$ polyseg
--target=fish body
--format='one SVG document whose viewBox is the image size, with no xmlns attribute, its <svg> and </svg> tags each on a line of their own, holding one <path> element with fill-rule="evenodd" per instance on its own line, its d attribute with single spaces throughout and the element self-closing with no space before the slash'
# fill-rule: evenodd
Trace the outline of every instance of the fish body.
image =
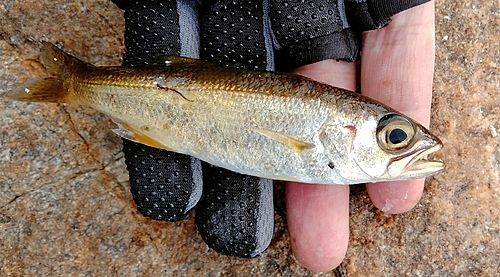
<svg viewBox="0 0 500 277">
<path fill-rule="evenodd" d="M 444 168 L 442 162 L 423 160 L 427 154 L 440 150 L 442 143 L 424 127 L 394 110 L 366 97 L 293 74 L 245 70 L 221 66 L 199 60 L 179 57 L 166 58 L 164 65 L 147 67 L 95 67 L 65 53 L 50 43 L 42 43 L 42 59 L 52 77 L 30 80 L 17 89 L 8 94 L 11 98 L 24 101 L 66 102 L 89 106 L 106 114 L 118 124 L 117 134 L 124 138 L 155 147 L 194 156 L 209 163 L 241 173 L 273 179 L 324 184 L 348 184 L 428 177 Z"/>
</svg>

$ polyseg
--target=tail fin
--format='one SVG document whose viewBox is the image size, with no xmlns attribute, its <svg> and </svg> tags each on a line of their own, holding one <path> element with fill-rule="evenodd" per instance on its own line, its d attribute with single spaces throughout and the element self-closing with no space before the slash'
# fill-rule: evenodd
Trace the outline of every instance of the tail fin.
<svg viewBox="0 0 500 277">
<path fill-rule="evenodd" d="M 50 78 L 35 78 L 27 81 L 20 86 L 16 89 L 12 91 L 7 93 L 8 97 L 15 100 L 29 102 L 68 102 L 67 96 L 68 90 L 64 88 L 62 81 L 58 79 L 48 77 Z"/>
<path fill-rule="evenodd" d="M 43 62 L 48 72 L 53 75 L 53 77 L 43 78 L 36 78 L 29 80 L 21 85 L 20 87 L 8 93 L 7 96 L 12 99 L 20 101 L 33 102 L 70 102 L 68 89 L 64 84 L 66 79 L 70 78 L 74 71 L 86 66 L 86 63 L 70 55 L 65 53 L 54 45 L 47 42 L 41 42 L 42 46 L 42 52 L 41 54 Z"/>
</svg>

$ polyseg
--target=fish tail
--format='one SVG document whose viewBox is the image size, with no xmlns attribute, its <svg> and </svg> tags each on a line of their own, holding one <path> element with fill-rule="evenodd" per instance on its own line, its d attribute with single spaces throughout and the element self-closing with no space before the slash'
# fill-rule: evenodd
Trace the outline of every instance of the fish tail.
<svg viewBox="0 0 500 277">
<path fill-rule="evenodd" d="M 51 43 L 45 42 L 41 42 L 42 48 L 41 54 L 43 63 L 49 73 L 54 76 L 45 78 L 36 78 L 29 80 L 16 89 L 8 93 L 7 96 L 12 99 L 20 101 L 33 102 L 70 102 L 70 92 L 66 80 L 72 76 L 73 72 L 88 65 L 87 64 L 72 56 L 64 52 Z"/>
<path fill-rule="evenodd" d="M 66 53 L 58 48 L 54 45 L 48 42 L 40 42 L 42 45 L 42 50 L 41 54 L 43 63 L 49 73 L 60 79 L 64 80 L 71 76 L 73 72 L 87 65 L 86 63 Z"/>
<path fill-rule="evenodd" d="M 48 77 L 50 78 L 36 78 L 29 80 L 16 89 L 12 91 L 7 93 L 7 96 L 12 99 L 19 101 L 32 102 L 68 102 L 67 100 L 68 90 L 64 89 L 63 82 L 56 78 Z"/>
</svg>

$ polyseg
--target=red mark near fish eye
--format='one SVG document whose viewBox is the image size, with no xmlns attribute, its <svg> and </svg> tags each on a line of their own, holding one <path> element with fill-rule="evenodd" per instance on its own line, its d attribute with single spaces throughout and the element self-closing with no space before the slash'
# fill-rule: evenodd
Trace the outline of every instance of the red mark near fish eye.
<svg viewBox="0 0 500 277">
<path fill-rule="evenodd" d="M 343 127 L 348 130 L 352 135 L 353 137 L 356 136 L 356 131 L 357 133 L 356 127 L 351 125 L 348 125 Z"/>
</svg>

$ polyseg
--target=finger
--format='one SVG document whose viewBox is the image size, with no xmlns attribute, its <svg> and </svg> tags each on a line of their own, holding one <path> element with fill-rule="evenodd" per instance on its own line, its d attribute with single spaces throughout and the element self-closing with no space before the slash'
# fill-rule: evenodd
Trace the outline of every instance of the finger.
<svg viewBox="0 0 500 277">
<path fill-rule="evenodd" d="M 341 88 L 353 91 L 356 89 L 355 76 L 356 72 L 355 63 L 351 63 L 339 61 L 331 60 L 323 60 L 323 61 L 311 64 L 306 65 L 298 68 L 293 71 L 293 73 L 311 78 L 312 79 Z"/>
<path fill-rule="evenodd" d="M 319 185 L 290 182 L 286 187 L 286 203 L 288 228 L 291 240 L 292 249 L 298 261 L 306 267 L 315 271 L 328 271 L 338 266 L 342 261 L 346 253 L 349 234 L 349 187 L 344 185 Z M 330 60 L 320 62 L 298 68 L 295 72 L 313 79 L 351 90 L 355 90 L 355 64 Z"/>
<path fill-rule="evenodd" d="M 138 210 L 141 214 L 152 219 L 172 222 L 182 220 L 197 203 L 201 196 L 202 188 L 201 162 L 195 158 L 182 154 L 154 148 L 125 139 L 123 139 L 123 151 L 130 179 L 130 189 Z M 160 0 L 140 4 L 133 1 L 115 1 L 115 3 L 125 10 L 124 15 L 126 28 L 124 38 L 124 42 L 127 50 L 123 56 L 123 66 L 141 66 L 159 64 L 166 55 L 180 55 L 192 57 L 199 57 L 199 49 L 195 43 L 198 33 L 196 28 L 184 28 L 197 22 L 191 22 L 195 16 L 191 17 L 184 16 L 184 23 L 182 28 L 179 27 L 179 14 L 195 13 L 195 8 L 188 5 L 179 6 L 174 2 L 164 3 Z M 189 41 L 191 47 L 187 47 L 188 43 L 180 44 L 184 41 Z"/>
<path fill-rule="evenodd" d="M 258 256 L 269 246 L 273 235 L 274 216 L 272 180 L 253 176 L 248 176 L 203 163 L 203 196 L 196 209 L 196 223 L 202 237 L 209 247 L 223 254 L 249 258 Z M 274 68 L 272 45 L 264 35 L 268 33 L 266 27 L 263 3 L 258 4 L 254 1 L 246 2 L 237 2 L 224 0 L 204 1 L 200 19 L 200 59 L 232 67 L 262 70 L 270 70 Z"/>
<path fill-rule="evenodd" d="M 320 185 L 297 183 L 289 182 L 286 187 L 286 204 L 288 228 L 293 252 L 298 261 L 310 270 L 317 271 L 328 271 L 338 266 L 342 261 L 346 253 L 349 235 L 349 187 L 340 185 Z"/>
<path fill-rule="evenodd" d="M 374 205 L 383 212 L 394 214 L 406 212 L 414 207 L 419 201 L 423 191 L 424 183 L 424 179 L 417 179 L 413 180 L 395 181 L 387 182 L 383 182 L 372 184 L 366 184 L 367 191 Z"/>
<path fill-rule="evenodd" d="M 434 5 L 432 1 L 392 16 L 393 21 L 385 28 L 365 33 L 363 39 L 363 50 L 361 62 L 361 90 L 363 94 L 380 101 L 390 106 L 412 118 L 424 125 L 429 125 L 434 63 Z M 419 200 L 423 191 L 424 179 L 392 182 L 383 182 L 375 184 L 367 184 L 367 190 L 375 206 L 386 212 L 393 213 L 400 213 L 410 210 Z"/>
</svg>

